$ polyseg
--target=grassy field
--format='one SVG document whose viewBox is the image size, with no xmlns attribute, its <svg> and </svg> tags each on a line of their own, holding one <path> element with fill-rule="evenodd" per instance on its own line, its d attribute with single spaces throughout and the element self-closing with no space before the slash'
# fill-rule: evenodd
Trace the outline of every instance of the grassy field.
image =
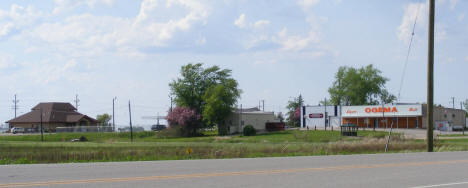
<svg viewBox="0 0 468 188">
<path fill-rule="evenodd" d="M 167 137 L 162 134 L 158 134 L 154 132 L 138 132 L 134 133 L 134 142 L 206 142 L 211 143 L 215 142 L 222 143 L 252 143 L 267 142 L 271 143 L 294 142 L 332 142 L 342 140 L 355 140 L 363 137 L 380 138 L 384 138 L 387 133 L 385 132 L 363 131 L 359 131 L 357 138 L 349 137 L 341 137 L 339 131 L 325 131 L 321 130 L 315 131 L 307 131 L 289 130 L 287 131 L 275 132 L 257 135 L 258 136 L 240 136 L 238 135 L 221 137 L 217 136 L 212 132 L 203 133 L 208 136 L 192 137 Z M 120 142 L 130 142 L 130 133 L 126 132 L 127 133 L 68 133 L 48 134 L 44 134 L 44 142 L 65 142 L 85 136 L 89 142 L 105 143 Z M 36 134 L 34 135 L 24 135 L 4 136 L 0 136 L 0 141 L 41 141 L 41 135 Z"/>
<path fill-rule="evenodd" d="M 437 136 L 442 137 L 463 137 L 468 136 L 468 132 L 465 134 L 440 134 Z"/>
<path fill-rule="evenodd" d="M 40 135 L 0 136 L 0 164 L 54 163 L 81 162 L 116 161 L 155 160 L 198 159 L 227 158 L 258 157 L 293 156 L 377 153 L 384 152 L 386 132 L 360 131 L 358 137 L 341 137 L 339 131 L 303 131 L 291 130 L 248 137 L 242 136 L 208 136 L 184 138 L 167 138 L 153 132 L 141 132 L 134 135 L 134 142 L 130 144 L 129 133 L 71 133 L 49 134 L 45 135 L 45 142 L 40 142 Z M 421 140 L 407 140 L 397 133 L 392 139 L 388 152 L 412 152 L 425 150 L 425 143 Z M 436 140 L 436 151 L 468 150 L 468 140 L 460 139 L 456 140 Z M 84 136 L 90 141 L 86 142 L 69 142 L 79 137 Z"/>
</svg>

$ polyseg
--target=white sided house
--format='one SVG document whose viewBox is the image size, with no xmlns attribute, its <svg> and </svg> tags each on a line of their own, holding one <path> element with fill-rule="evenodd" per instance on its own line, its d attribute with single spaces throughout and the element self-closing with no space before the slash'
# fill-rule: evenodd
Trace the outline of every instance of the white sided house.
<svg viewBox="0 0 468 188">
<path fill-rule="evenodd" d="M 255 128 L 257 132 L 266 132 L 266 123 L 271 122 L 280 122 L 275 117 L 274 112 L 268 112 L 262 111 L 257 108 L 248 108 L 246 109 L 237 109 L 232 112 L 230 116 L 225 119 L 225 124 L 227 125 L 228 133 L 230 134 L 243 133 L 243 128 L 247 125 L 251 125 Z"/>
</svg>

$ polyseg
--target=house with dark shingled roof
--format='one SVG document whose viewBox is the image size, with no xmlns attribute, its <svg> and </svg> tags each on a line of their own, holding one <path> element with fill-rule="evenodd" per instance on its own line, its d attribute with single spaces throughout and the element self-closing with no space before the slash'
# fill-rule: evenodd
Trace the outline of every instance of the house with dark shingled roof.
<svg viewBox="0 0 468 188">
<path fill-rule="evenodd" d="M 86 126 L 97 126 L 98 121 L 95 119 L 83 114 L 77 112 L 75 107 L 69 103 L 59 102 L 48 102 L 44 103 L 40 103 L 30 110 L 32 111 L 5 122 L 9 124 L 9 128 L 15 127 L 30 128 L 35 129 L 39 129 L 41 121 L 41 110 L 42 112 L 42 125 L 44 130 L 48 130 L 54 132 L 57 127 L 63 127 Z"/>
</svg>

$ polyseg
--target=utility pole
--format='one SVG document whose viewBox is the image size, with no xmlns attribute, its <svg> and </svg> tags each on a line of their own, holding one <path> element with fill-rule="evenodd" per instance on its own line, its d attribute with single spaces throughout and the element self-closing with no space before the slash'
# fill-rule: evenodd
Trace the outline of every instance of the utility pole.
<svg viewBox="0 0 468 188">
<path fill-rule="evenodd" d="M 19 102 L 19 100 L 17 100 L 17 96 L 15 93 L 14 97 L 14 101 L 13 99 L 14 106 L 13 106 L 15 117 L 14 115 L 15 119 L 17 116 L 17 112 L 18 106 L 17 105 Z"/>
<path fill-rule="evenodd" d="M 453 109 L 455 109 L 455 102 L 454 104 L 455 97 L 451 97 L 452 99 Z"/>
<path fill-rule="evenodd" d="M 243 133 L 243 129 L 242 125 L 243 127 L 242 122 L 242 104 L 240 104 L 239 117 L 240 120 L 239 125 L 239 132 Z"/>
<path fill-rule="evenodd" d="M 75 107 L 77 112 L 78 110 L 78 108 L 80 100 L 78 99 L 78 95 L 76 94 L 74 102 L 75 102 Z"/>
<path fill-rule="evenodd" d="M 133 142 L 133 132 L 132 123 L 131 116 L 131 112 L 130 99 L 128 104 L 129 110 L 129 116 L 130 128 L 131 142 Z"/>
<path fill-rule="evenodd" d="M 427 132 L 427 152 L 433 152 L 433 109 L 434 79 L 433 75 L 434 69 L 434 28 L 435 6 L 435 0 L 429 0 L 429 13 L 428 36 L 428 62 L 427 93 L 427 115 L 428 119 Z"/>
<path fill-rule="evenodd" d="M 42 118 L 43 114 L 42 108 L 40 108 L 40 124 L 41 138 L 41 142 L 44 142 L 43 133 L 43 122 L 42 124 L 43 120 L 43 116 Z"/>
<path fill-rule="evenodd" d="M 262 111 L 265 111 L 265 100 L 262 100 Z"/>
<path fill-rule="evenodd" d="M 327 123 L 327 108 L 326 110 L 327 104 L 327 100 L 325 96 L 324 102 L 324 106 L 325 112 L 324 110 L 325 114 L 324 112 L 325 124 L 325 129 L 326 131 Z"/>
<path fill-rule="evenodd" d="M 341 94 L 340 92 L 339 99 L 339 125 L 341 129 L 342 123 L 342 112 L 341 97 L 342 97 Z M 338 81 L 339 88 L 341 89 L 341 78 L 339 78 Z"/>
<path fill-rule="evenodd" d="M 117 97 L 114 97 L 112 100 L 112 118 L 113 124 L 112 122 L 113 127 L 113 131 L 115 131 L 115 110 L 114 109 L 115 105 L 115 101 Z"/>
<path fill-rule="evenodd" d="M 386 122 L 385 119 L 385 113 L 384 102 L 382 101 L 381 100 L 382 106 L 383 111 L 382 109 L 382 116 L 383 114 L 382 119 L 382 123 L 385 121 L 385 129 L 387 129 L 387 120 Z"/>
<path fill-rule="evenodd" d="M 170 112 L 172 112 L 173 108 L 173 97 L 170 95 L 168 95 L 170 99 Z"/>
</svg>

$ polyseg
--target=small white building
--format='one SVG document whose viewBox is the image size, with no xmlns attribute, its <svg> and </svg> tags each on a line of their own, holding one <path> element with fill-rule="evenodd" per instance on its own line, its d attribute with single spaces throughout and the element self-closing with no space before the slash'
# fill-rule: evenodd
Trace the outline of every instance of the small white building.
<svg viewBox="0 0 468 188">
<path fill-rule="evenodd" d="M 320 106 L 303 106 L 301 109 L 301 127 L 306 128 L 306 127 L 313 128 L 318 127 L 316 128 L 335 127 L 339 127 L 340 125 L 340 106 L 322 106 L 318 105 Z"/>
<path fill-rule="evenodd" d="M 266 122 L 280 122 L 276 118 L 273 112 L 268 112 L 262 111 L 257 108 L 248 108 L 246 109 L 237 109 L 232 112 L 232 114 L 225 119 L 225 125 L 227 125 L 228 132 L 229 134 L 242 133 L 243 127 L 247 125 L 251 125 L 259 132 L 266 132 Z"/>
</svg>

